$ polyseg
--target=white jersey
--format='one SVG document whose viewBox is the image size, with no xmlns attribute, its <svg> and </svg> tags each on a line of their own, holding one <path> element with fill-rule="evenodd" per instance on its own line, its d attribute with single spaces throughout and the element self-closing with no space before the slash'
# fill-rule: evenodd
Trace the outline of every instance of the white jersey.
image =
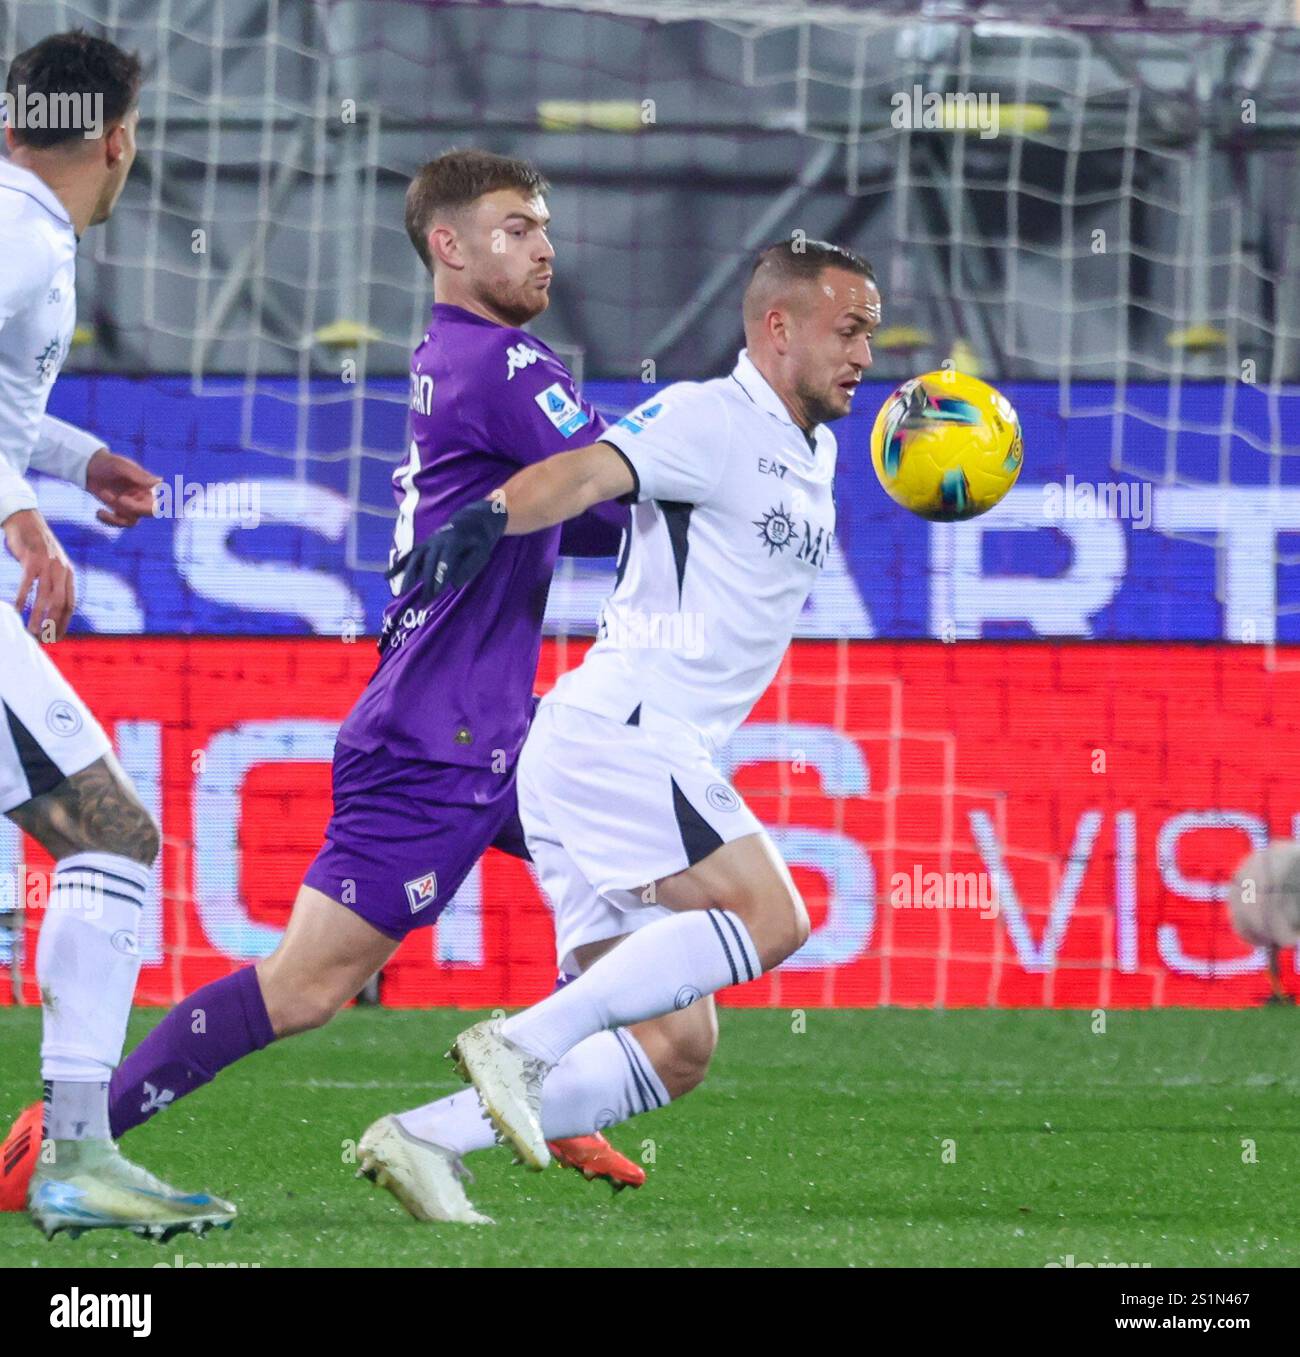
<svg viewBox="0 0 1300 1357">
<path fill-rule="evenodd" d="M 84 486 L 88 462 L 102 441 L 46 414 L 49 392 L 71 345 L 76 315 L 75 282 L 76 232 L 65 207 L 38 175 L 0 160 L 0 522 L 19 510 L 36 507 L 36 496 L 24 478 L 30 466 Z"/>
<path fill-rule="evenodd" d="M 601 434 L 627 461 L 637 480 L 631 526 L 619 565 L 618 583 L 602 610 L 597 641 L 577 669 L 562 677 L 548 699 L 642 726 L 688 726 L 717 750 L 731 737 L 776 674 L 802 610 L 831 548 L 835 526 L 833 487 L 837 452 L 834 435 L 822 425 L 807 436 L 793 421 L 781 400 L 743 350 L 731 375 L 716 380 L 673 384 Z"/>
</svg>

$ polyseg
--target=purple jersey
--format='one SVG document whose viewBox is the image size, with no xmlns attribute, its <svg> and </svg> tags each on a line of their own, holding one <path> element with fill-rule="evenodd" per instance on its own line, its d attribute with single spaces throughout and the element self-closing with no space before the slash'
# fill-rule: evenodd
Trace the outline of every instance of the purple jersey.
<svg viewBox="0 0 1300 1357">
<path fill-rule="evenodd" d="M 530 721 L 543 613 L 561 539 L 559 528 L 501 539 L 487 566 L 465 587 L 444 592 L 421 608 L 416 606 L 417 589 L 398 596 L 387 609 L 380 633 L 380 665 L 340 730 L 339 743 L 367 752 L 383 746 L 395 756 L 480 767 L 512 767 Z M 411 371 L 412 438 L 408 458 L 392 477 L 399 511 L 393 559 L 403 556 L 465 504 L 488 495 L 523 466 L 595 441 L 606 426 L 593 407 L 580 396 L 566 367 L 546 344 L 522 330 L 501 326 L 453 305 L 434 304 L 431 326 L 413 356 Z M 564 540 L 572 555 L 612 552 L 627 511 L 609 504 Z"/>
</svg>

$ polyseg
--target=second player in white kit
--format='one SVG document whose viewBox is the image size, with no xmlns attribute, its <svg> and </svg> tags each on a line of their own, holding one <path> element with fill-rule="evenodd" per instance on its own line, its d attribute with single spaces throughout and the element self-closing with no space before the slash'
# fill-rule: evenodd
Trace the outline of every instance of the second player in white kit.
<svg viewBox="0 0 1300 1357">
<path fill-rule="evenodd" d="M 713 381 L 676 384 L 634 410 L 601 436 L 623 456 L 635 479 L 635 505 L 617 586 L 602 610 L 597 643 L 543 700 L 521 757 L 518 779 L 521 818 L 543 886 L 555 909 L 560 968 L 576 975 L 572 952 L 583 944 L 629 932 L 669 912 L 645 900 L 646 886 L 701 861 L 722 844 L 763 828 L 717 766 L 720 752 L 772 680 L 834 537 L 836 440 L 824 425 L 804 433 L 744 350 L 731 374 Z M 754 979 L 737 947 L 738 980 Z"/>
<path fill-rule="evenodd" d="M 634 411 L 592 446 L 552 457 L 517 474 L 488 500 L 462 508 L 425 544 L 435 588 L 460 587 L 480 569 L 501 537 L 548 528 L 603 499 L 623 497 L 636 504 L 615 590 L 602 614 L 600 640 L 542 704 L 519 761 L 519 804 L 529 847 L 554 906 L 560 959 L 582 970 L 566 987 L 512 1018 L 475 1025 L 460 1035 L 450 1052 L 501 1134 L 532 1169 L 549 1162 L 539 1116 L 542 1084 L 570 1049 L 596 1032 L 700 1007 L 720 988 L 755 978 L 792 955 L 808 937 L 807 912 L 775 845 L 718 768 L 719 751 L 773 678 L 834 537 L 835 440 L 823 424 L 847 413 L 870 356 L 870 335 L 880 320 L 880 299 L 869 264 L 847 249 L 799 238 L 761 252 L 743 298 L 746 349 L 728 378 L 674 386 Z"/>
</svg>

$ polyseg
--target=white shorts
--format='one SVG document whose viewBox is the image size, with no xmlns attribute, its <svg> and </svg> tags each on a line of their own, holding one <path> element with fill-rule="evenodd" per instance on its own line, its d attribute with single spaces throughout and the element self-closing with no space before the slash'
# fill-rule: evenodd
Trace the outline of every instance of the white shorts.
<svg viewBox="0 0 1300 1357">
<path fill-rule="evenodd" d="M 18 612 L 7 602 L 0 604 L 0 813 L 6 813 L 59 785 L 65 778 L 84 769 L 112 750 L 105 732 L 25 627 Z"/>
<path fill-rule="evenodd" d="M 559 968 L 576 975 L 571 953 L 579 946 L 627 934 L 670 913 L 646 899 L 648 885 L 693 865 L 722 844 L 764 830 L 760 822 L 719 771 L 705 745 L 687 731 L 631 726 L 578 708 L 544 701 L 538 709 L 517 766 L 518 807 L 528 847 L 554 913 Z"/>
</svg>

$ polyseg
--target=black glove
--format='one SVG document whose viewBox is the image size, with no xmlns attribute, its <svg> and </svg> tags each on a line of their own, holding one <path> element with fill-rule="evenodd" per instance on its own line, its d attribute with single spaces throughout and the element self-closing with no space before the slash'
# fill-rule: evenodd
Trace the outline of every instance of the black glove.
<svg viewBox="0 0 1300 1357">
<path fill-rule="evenodd" d="M 485 565 L 506 528 L 508 515 L 496 502 L 484 499 L 460 508 L 439 528 L 404 557 L 394 563 L 386 573 L 387 579 L 403 573 L 402 592 L 407 592 L 419 582 L 422 587 L 416 603 L 433 598 L 447 588 L 458 588 L 470 582 Z"/>
</svg>

